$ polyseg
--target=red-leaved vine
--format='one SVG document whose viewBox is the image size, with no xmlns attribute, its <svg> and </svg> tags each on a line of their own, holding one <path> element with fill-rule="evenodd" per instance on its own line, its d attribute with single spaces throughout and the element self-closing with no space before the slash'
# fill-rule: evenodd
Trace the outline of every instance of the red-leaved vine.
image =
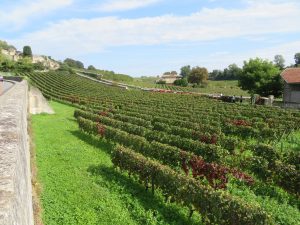
<svg viewBox="0 0 300 225">
<path fill-rule="evenodd" d="M 213 145 L 217 144 L 218 138 L 215 134 L 211 136 L 205 135 L 200 135 L 199 140 L 204 143 L 209 144 L 215 144 Z"/>
<path fill-rule="evenodd" d="M 236 126 L 251 126 L 251 123 L 245 120 L 231 120 L 230 123 Z"/>
<path fill-rule="evenodd" d="M 182 168 L 187 176 L 189 175 L 190 170 L 190 168 L 192 172 L 192 176 L 195 178 L 199 177 L 200 178 L 206 178 L 211 186 L 215 189 L 225 189 L 227 185 L 228 181 L 228 175 L 230 174 L 236 178 L 245 182 L 249 185 L 253 185 L 254 181 L 252 177 L 236 169 L 232 169 L 224 166 L 219 165 L 215 163 L 206 163 L 201 157 L 197 156 L 193 156 L 193 157 L 189 159 L 182 155 Z"/>
<path fill-rule="evenodd" d="M 108 112 L 106 111 L 101 111 L 103 112 L 99 112 L 99 115 L 104 116 L 108 116 Z"/>
<path fill-rule="evenodd" d="M 97 125 L 98 134 L 102 137 L 104 137 L 105 133 L 105 126 L 103 124 L 99 123 Z"/>
</svg>

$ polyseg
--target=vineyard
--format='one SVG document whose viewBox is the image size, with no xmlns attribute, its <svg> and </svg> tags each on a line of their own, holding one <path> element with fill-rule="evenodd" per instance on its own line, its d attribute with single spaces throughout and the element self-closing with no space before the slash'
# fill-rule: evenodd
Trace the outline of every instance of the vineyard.
<svg viewBox="0 0 300 225">
<path fill-rule="evenodd" d="M 109 87 L 75 75 L 60 72 L 50 72 L 46 73 L 24 73 L 20 75 L 29 77 L 31 83 L 39 88 L 47 99 L 75 106 L 74 115 L 81 131 L 97 138 L 109 141 L 113 148 L 111 155 L 112 161 L 119 173 L 125 174 L 134 181 L 144 186 L 146 190 L 154 195 L 164 195 L 164 201 L 187 208 L 189 212 L 185 217 L 189 218 L 194 214 L 200 214 L 203 224 L 300 224 L 300 205 L 299 196 L 300 178 L 299 167 L 300 154 L 299 149 L 279 147 L 279 143 L 300 130 L 300 112 L 267 107 L 224 103 L 196 95 L 161 93 L 150 93 L 137 90 L 126 90 L 115 87 Z"/>
</svg>

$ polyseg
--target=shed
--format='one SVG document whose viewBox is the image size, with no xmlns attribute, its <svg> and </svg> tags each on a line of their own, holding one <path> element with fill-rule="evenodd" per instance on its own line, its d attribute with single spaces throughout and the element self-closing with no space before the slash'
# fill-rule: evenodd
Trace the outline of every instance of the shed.
<svg viewBox="0 0 300 225">
<path fill-rule="evenodd" d="M 284 89 L 283 100 L 285 105 L 299 105 L 300 107 L 300 68 L 287 68 L 289 69 L 285 69 L 281 74 L 282 79 L 283 77 L 284 83 Z"/>
</svg>

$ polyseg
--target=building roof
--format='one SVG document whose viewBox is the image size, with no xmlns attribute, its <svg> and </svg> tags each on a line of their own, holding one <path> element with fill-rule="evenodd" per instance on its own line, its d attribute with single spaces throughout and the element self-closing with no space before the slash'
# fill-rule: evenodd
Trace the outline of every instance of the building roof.
<svg viewBox="0 0 300 225">
<path fill-rule="evenodd" d="M 300 68 L 287 68 L 289 69 L 285 69 L 281 74 L 281 76 L 287 83 L 292 84 L 300 84 Z"/>
<path fill-rule="evenodd" d="M 180 78 L 183 76 L 176 74 L 166 74 L 162 75 L 162 78 Z"/>
</svg>

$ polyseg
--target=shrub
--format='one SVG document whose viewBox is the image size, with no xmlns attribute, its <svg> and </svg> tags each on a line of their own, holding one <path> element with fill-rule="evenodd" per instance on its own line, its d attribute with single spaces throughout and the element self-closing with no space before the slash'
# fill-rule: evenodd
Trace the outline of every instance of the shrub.
<svg viewBox="0 0 300 225">
<path fill-rule="evenodd" d="M 166 84 L 166 81 L 164 80 L 159 80 L 155 83 L 160 84 Z"/>
<path fill-rule="evenodd" d="M 186 78 L 182 78 L 184 79 L 175 80 L 174 83 L 174 85 L 178 86 L 187 87 L 188 86 L 188 82 Z"/>
</svg>

